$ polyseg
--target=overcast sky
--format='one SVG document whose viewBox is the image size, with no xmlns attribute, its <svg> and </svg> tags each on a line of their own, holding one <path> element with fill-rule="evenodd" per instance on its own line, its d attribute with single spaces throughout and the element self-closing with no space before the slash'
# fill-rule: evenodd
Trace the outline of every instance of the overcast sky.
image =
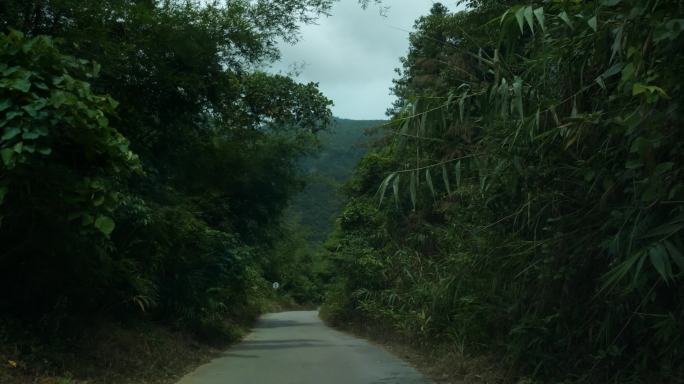
<svg viewBox="0 0 684 384">
<path fill-rule="evenodd" d="M 394 69 L 399 67 L 399 58 L 406 55 L 408 48 L 408 30 L 412 30 L 414 20 L 420 16 L 428 13 L 434 1 L 430 0 L 384 0 L 384 4 L 389 7 L 384 17 L 379 14 L 378 8 L 372 6 L 365 10 L 361 9 L 357 0 L 340 0 L 335 4 L 330 17 L 320 19 L 317 25 L 302 26 L 302 40 L 294 46 L 287 44 L 281 44 L 282 58 L 271 70 L 289 72 L 293 66 L 303 65 L 297 78 L 301 82 L 318 82 L 323 93 L 334 102 L 333 112 L 335 116 L 353 119 L 385 119 L 384 113 L 394 99 L 389 90 L 395 75 Z M 453 11 L 456 7 L 456 0 L 442 1 Z"/>
</svg>

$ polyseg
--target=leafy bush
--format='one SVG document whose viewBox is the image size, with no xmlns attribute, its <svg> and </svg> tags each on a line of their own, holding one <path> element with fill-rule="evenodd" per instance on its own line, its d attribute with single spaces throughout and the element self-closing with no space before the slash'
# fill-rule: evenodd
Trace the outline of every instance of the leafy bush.
<svg viewBox="0 0 684 384">
<path fill-rule="evenodd" d="M 140 169 L 137 157 L 128 149 L 128 142 L 109 122 L 117 103 L 109 97 L 93 94 L 87 81 L 97 75 L 98 64 L 61 54 L 49 37 L 27 38 L 19 32 L 14 32 L 0 34 L 0 70 L 3 76 L 0 82 L 0 108 L 2 112 L 0 146 L 2 161 L 0 171 L 0 214 L 2 229 L 0 233 L 0 290 L 14 293 L 2 302 L 4 306 L 43 311 L 71 294 L 76 306 L 97 303 L 102 297 L 100 291 L 111 277 L 100 267 L 113 262 L 109 237 L 116 225 L 111 216 L 119 201 L 117 185 L 129 174 Z"/>
</svg>

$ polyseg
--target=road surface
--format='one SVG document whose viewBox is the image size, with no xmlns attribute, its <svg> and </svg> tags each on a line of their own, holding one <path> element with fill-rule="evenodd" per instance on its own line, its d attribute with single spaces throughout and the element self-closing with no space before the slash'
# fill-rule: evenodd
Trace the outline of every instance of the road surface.
<svg viewBox="0 0 684 384">
<path fill-rule="evenodd" d="M 203 366 L 181 379 L 177 384 L 428 384 L 432 383 L 407 364 L 382 349 L 363 340 L 334 330 L 324 325 L 319 319 L 316 311 L 295 311 L 270 314 L 263 316 L 252 333 L 241 343 L 226 351 L 222 356 Z"/>
</svg>

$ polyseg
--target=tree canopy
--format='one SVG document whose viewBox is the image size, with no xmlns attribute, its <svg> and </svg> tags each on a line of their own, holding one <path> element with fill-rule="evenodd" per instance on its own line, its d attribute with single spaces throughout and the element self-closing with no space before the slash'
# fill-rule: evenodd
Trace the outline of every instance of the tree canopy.
<svg viewBox="0 0 684 384">
<path fill-rule="evenodd" d="M 113 1 L 37 0 L 33 1 L 4 1 L 0 6 L 0 68 L 1 150 L 0 187 L 0 310 L 30 319 L 43 314 L 51 326 L 68 327 L 62 318 L 75 322 L 96 314 L 137 316 L 145 312 L 204 333 L 223 332 L 225 318 L 246 319 L 257 314 L 270 292 L 261 268 L 269 263 L 269 251 L 283 235 L 280 218 L 292 195 L 304 185 L 298 164 L 299 158 L 315 149 L 315 133 L 329 124 L 331 102 L 318 91 L 316 83 L 302 84 L 288 77 L 261 72 L 260 65 L 278 58 L 277 40 L 296 41 L 301 23 L 308 23 L 329 10 L 330 2 L 321 0 L 200 2 L 184 1 Z"/>
</svg>

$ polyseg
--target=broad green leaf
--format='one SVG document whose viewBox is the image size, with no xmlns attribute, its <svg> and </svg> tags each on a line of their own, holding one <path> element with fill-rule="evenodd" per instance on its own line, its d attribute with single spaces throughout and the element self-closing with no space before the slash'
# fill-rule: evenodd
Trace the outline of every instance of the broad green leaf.
<svg viewBox="0 0 684 384">
<path fill-rule="evenodd" d="M 7 98 L 0 100 L 0 112 L 5 110 L 11 106 L 12 104 L 11 100 Z"/>
<path fill-rule="evenodd" d="M 21 129 L 17 127 L 6 127 L 3 134 L 0 138 L 1 140 L 6 141 L 13 139 L 21 133 Z"/>
<path fill-rule="evenodd" d="M 621 75 L 621 82 L 626 82 L 632 79 L 634 74 L 634 67 L 633 63 L 630 62 L 622 68 Z"/>
<path fill-rule="evenodd" d="M 650 141 L 643 137 L 637 137 L 632 144 L 630 148 L 630 152 L 632 153 L 636 153 L 643 154 L 647 151 L 651 149 L 652 149 L 653 145 Z"/>
<path fill-rule="evenodd" d="M 675 164 L 672 162 L 665 162 L 657 165 L 654 170 L 654 174 L 659 176 L 663 174 L 672 170 Z"/>
<path fill-rule="evenodd" d="M 31 82 L 30 82 L 28 74 L 24 76 L 19 78 L 15 78 L 4 80 L 8 88 L 18 90 L 25 93 L 29 91 L 31 86 Z"/>
<path fill-rule="evenodd" d="M 2 158 L 3 162 L 5 166 L 9 167 L 13 164 L 13 160 L 15 155 L 13 149 L 9 148 L 5 148 L 1 150 L 0 151 L 0 155 Z"/>
<path fill-rule="evenodd" d="M 115 228 L 115 222 L 111 218 L 107 216 L 101 215 L 95 220 L 94 225 L 100 231 L 107 236 L 108 236 L 112 233 Z"/>
<path fill-rule="evenodd" d="M 35 131 L 24 131 L 22 135 L 22 139 L 27 140 L 34 140 L 41 136 L 40 135 L 39 132 Z"/>
<path fill-rule="evenodd" d="M 656 86 L 651 86 L 640 83 L 635 83 L 633 86 L 632 91 L 632 95 L 635 96 L 642 94 L 647 92 L 651 94 L 654 93 L 658 93 L 665 97 L 668 97 L 667 93 L 661 88 Z"/>
</svg>

